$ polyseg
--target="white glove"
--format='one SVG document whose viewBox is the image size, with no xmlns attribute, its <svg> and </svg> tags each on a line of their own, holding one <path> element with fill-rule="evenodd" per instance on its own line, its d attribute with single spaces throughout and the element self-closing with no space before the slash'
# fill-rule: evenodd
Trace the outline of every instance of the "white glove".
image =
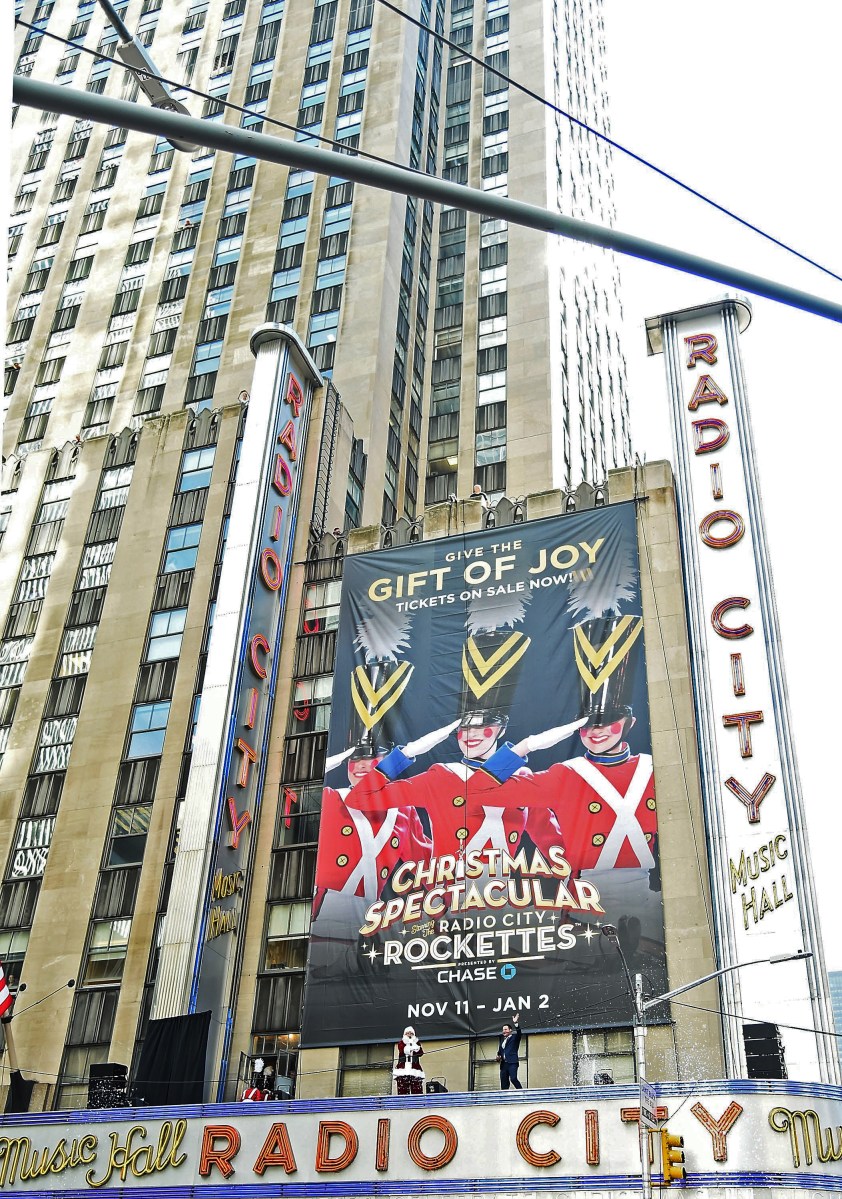
<svg viewBox="0 0 842 1199">
<path fill-rule="evenodd" d="M 339 754 L 333 755 L 326 758 L 325 767 L 325 775 L 338 766 L 352 754 L 354 748 L 352 747 Z"/>
<path fill-rule="evenodd" d="M 513 751 L 521 757 L 526 757 L 529 753 L 550 748 L 566 738 L 586 723 L 588 717 L 583 717 L 568 724 L 549 729 L 541 733 L 528 736 L 513 746 Z"/>
<path fill-rule="evenodd" d="M 461 721 L 457 720 L 447 725 L 433 731 L 409 743 L 402 748 L 402 752 L 409 758 L 413 758 L 428 752 L 449 736 L 458 726 Z"/>
</svg>

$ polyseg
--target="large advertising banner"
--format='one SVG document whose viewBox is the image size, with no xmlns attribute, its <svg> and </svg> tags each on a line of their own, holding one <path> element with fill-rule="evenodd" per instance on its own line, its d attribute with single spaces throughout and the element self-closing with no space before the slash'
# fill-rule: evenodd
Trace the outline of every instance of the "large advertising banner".
<svg viewBox="0 0 842 1199">
<path fill-rule="evenodd" d="M 667 990 L 658 843 L 634 506 L 626 504 L 350 557 L 345 565 L 311 934 L 302 1044 L 311 1047 L 383 1040 L 414 1022 L 427 1038 L 495 1032 L 517 1012 L 525 1029 L 565 1029 L 630 1024 L 632 1004 L 620 954 L 600 929 L 614 925 L 630 970 L 644 972 L 651 994 Z"/>
</svg>

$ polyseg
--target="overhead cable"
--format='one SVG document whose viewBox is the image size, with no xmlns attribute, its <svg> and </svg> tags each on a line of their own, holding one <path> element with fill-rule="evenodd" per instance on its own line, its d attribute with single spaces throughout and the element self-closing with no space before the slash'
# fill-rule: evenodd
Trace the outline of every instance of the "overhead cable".
<svg viewBox="0 0 842 1199">
<path fill-rule="evenodd" d="M 561 108 L 545 97 L 501 71 L 415 17 L 399 8 L 389 0 L 376 0 L 384 7 L 390 10 L 498 78 L 624 155 L 635 161 L 782 249 L 842 283 L 842 277 L 838 274 L 755 225 L 614 139 Z"/>
<path fill-rule="evenodd" d="M 394 166 L 371 162 L 352 154 L 339 153 L 171 113 L 14 75 L 13 101 L 45 111 L 54 111 L 168 138 L 174 137 L 230 153 L 235 153 L 349 180 L 390 192 L 412 196 L 626 254 L 736 288 L 842 323 L 842 305 L 735 268 L 596 224 L 573 219 L 550 210 Z"/>
</svg>

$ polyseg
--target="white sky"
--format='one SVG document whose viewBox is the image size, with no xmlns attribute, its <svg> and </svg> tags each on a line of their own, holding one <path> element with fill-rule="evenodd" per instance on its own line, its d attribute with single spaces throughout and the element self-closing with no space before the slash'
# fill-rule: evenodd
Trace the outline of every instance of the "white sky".
<svg viewBox="0 0 842 1199">
<path fill-rule="evenodd" d="M 825 0 L 805 0 L 797 6 L 778 0 L 710 0 L 701 7 L 677 0 L 604 0 L 613 138 L 758 226 L 842 276 L 842 166 L 840 160 L 842 7 Z M 840 774 L 831 763 L 842 746 L 842 722 L 835 724 L 842 684 L 842 609 L 835 598 L 840 540 L 834 511 L 842 496 L 836 476 L 842 469 L 839 363 L 842 352 L 842 326 L 752 297 L 754 320 L 741 338 L 798 757 L 828 969 L 842 969 L 842 921 L 839 916 Z M 618 228 L 842 302 L 842 284 L 804 264 L 621 155 L 616 155 Z M 622 262 L 634 445 L 642 459 L 672 458 L 663 357 L 646 357 L 644 318 L 722 296 L 725 287 L 626 258 Z"/>
</svg>

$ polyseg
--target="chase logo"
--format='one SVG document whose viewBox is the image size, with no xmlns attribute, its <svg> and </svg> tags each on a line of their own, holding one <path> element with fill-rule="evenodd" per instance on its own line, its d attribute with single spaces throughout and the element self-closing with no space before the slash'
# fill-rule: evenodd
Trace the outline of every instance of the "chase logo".
<svg viewBox="0 0 842 1199">
<path fill-rule="evenodd" d="M 507 963 L 501 967 L 500 974 L 503 979 L 508 980 L 514 978 L 517 972 L 516 968 L 512 963 Z"/>
</svg>

